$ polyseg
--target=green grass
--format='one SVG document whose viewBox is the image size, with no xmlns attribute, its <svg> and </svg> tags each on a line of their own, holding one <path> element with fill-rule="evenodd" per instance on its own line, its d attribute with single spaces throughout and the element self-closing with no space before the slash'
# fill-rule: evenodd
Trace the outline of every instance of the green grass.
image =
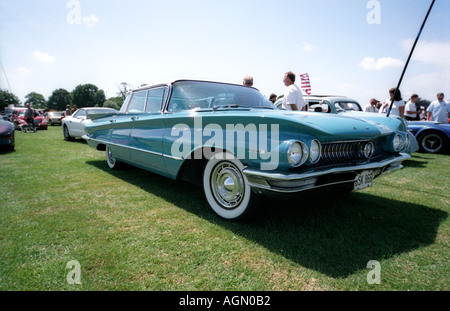
<svg viewBox="0 0 450 311">
<path fill-rule="evenodd" d="M 188 183 L 174 181 L 128 166 L 120 171 L 109 171 L 103 153 L 90 148 L 84 141 L 64 142 L 60 127 L 50 127 L 48 131 L 26 134 L 16 132 L 16 151 L 0 153 L 0 290 L 245 290 L 295 290 L 449 290 L 449 193 L 450 159 L 448 155 L 414 154 L 402 170 L 376 179 L 373 187 L 344 195 L 321 193 L 314 197 L 298 197 L 287 200 L 265 200 L 255 220 L 246 224 L 229 222 L 219 219 L 208 208 L 201 189 Z M 367 264 L 372 259 L 381 264 L 381 284 L 368 284 L 366 280 L 369 271 Z M 68 284 L 67 276 L 71 269 L 65 267 L 70 260 L 79 261 L 81 269 L 81 284 Z"/>
</svg>

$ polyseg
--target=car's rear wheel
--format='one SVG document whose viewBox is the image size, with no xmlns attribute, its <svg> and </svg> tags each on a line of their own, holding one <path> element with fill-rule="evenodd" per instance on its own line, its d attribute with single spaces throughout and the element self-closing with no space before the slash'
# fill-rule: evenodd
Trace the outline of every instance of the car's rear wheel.
<svg viewBox="0 0 450 311">
<path fill-rule="evenodd" d="M 71 136 L 70 135 L 69 131 L 66 125 L 63 128 L 63 130 L 64 140 L 69 141 L 71 141 L 75 139 Z"/>
<path fill-rule="evenodd" d="M 421 150 L 421 151 L 429 153 L 438 153 L 446 150 L 448 142 L 447 141 L 446 137 L 441 133 L 433 131 L 429 131 L 420 136 L 419 141 L 419 146 Z"/>
<path fill-rule="evenodd" d="M 111 150 L 107 145 L 105 150 L 106 156 L 106 158 L 108 166 L 111 169 L 118 169 L 120 166 L 120 162 L 118 161 L 117 160 Z"/>
<path fill-rule="evenodd" d="M 205 167 L 203 177 L 203 186 L 205 195 L 208 202 L 213 211 L 222 218 L 230 220 L 248 220 L 253 214 L 255 207 L 253 200 L 255 195 L 253 194 L 246 177 L 243 173 L 244 166 L 240 161 L 229 154 L 223 153 L 217 153 L 210 158 Z"/>
</svg>

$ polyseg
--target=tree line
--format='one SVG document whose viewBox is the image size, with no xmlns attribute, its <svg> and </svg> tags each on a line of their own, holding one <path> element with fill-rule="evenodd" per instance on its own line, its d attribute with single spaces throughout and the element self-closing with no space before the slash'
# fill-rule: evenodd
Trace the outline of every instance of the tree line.
<svg viewBox="0 0 450 311">
<path fill-rule="evenodd" d="M 28 103 L 29 103 L 32 108 L 37 109 L 64 111 L 68 105 L 72 108 L 75 104 L 77 108 L 88 107 L 104 107 L 113 108 L 119 110 L 126 96 L 129 87 L 127 83 L 124 82 L 120 84 L 119 91 L 115 97 L 111 97 L 107 99 L 103 90 L 92 84 L 80 84 L 71 92 L 61 88 L 54 90 L 47 100 L 43 95 L 36 92 L 31 92 L 25 96 L 25 101 L 23 104 L 16 95 L 8 91 L 9 90 L 0 89 L 0 111 L 2 111 L 11 104 L 15 106 L 23 106 Z"/>
</svg>

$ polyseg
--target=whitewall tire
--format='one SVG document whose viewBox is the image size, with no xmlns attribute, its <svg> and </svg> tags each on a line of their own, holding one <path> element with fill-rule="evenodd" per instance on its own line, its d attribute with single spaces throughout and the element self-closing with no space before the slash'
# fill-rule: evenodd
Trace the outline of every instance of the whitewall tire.
<svg viewBox="0 0 450 311">
<path fill-rule="evenodd" d="M 208 202 L 213 211 L 222 218 L 229 220 L 241 220 L 248 219 L 253 213 L 254 206 L 252 203 L 253 194 L 246 177 L 243 173 L 244 166 L 240 161 L 229 154 L 221 153 L 217 153 L 210 158 L 205 167 L 203 177 L 203 186 L 205 195 Z"/>
<path fill-rule="evenodd" d="M 111 150 L 107 145 L 105 150 L 106 156 L 106 160 L 109 168 L 112 169 L 116 169 L 120 167 L 120 162 L 117 161 L 113 154 Z"/>
</svg>

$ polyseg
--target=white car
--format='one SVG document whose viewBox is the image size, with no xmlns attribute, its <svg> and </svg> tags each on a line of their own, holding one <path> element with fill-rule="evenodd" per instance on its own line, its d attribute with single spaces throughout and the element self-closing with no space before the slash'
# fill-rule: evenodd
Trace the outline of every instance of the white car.
<svg viewBox="0 0 450 311">
<path fill-rule="evenodd" d="M 72 140 L 77 137 L 82 137 L 85 133 L 84 126 L 87 122 L 91 122 L 90 115 L 99 114 L 103 114 L 118 113 L 118 111 L 114 109 L 110 108 L 94 107 L 85 107 L 77 110 L 73 115 L 64 117 L 61 122 L 61 126 L 63 130 L 64 140 L 68 141 Z"/>
</svg>

